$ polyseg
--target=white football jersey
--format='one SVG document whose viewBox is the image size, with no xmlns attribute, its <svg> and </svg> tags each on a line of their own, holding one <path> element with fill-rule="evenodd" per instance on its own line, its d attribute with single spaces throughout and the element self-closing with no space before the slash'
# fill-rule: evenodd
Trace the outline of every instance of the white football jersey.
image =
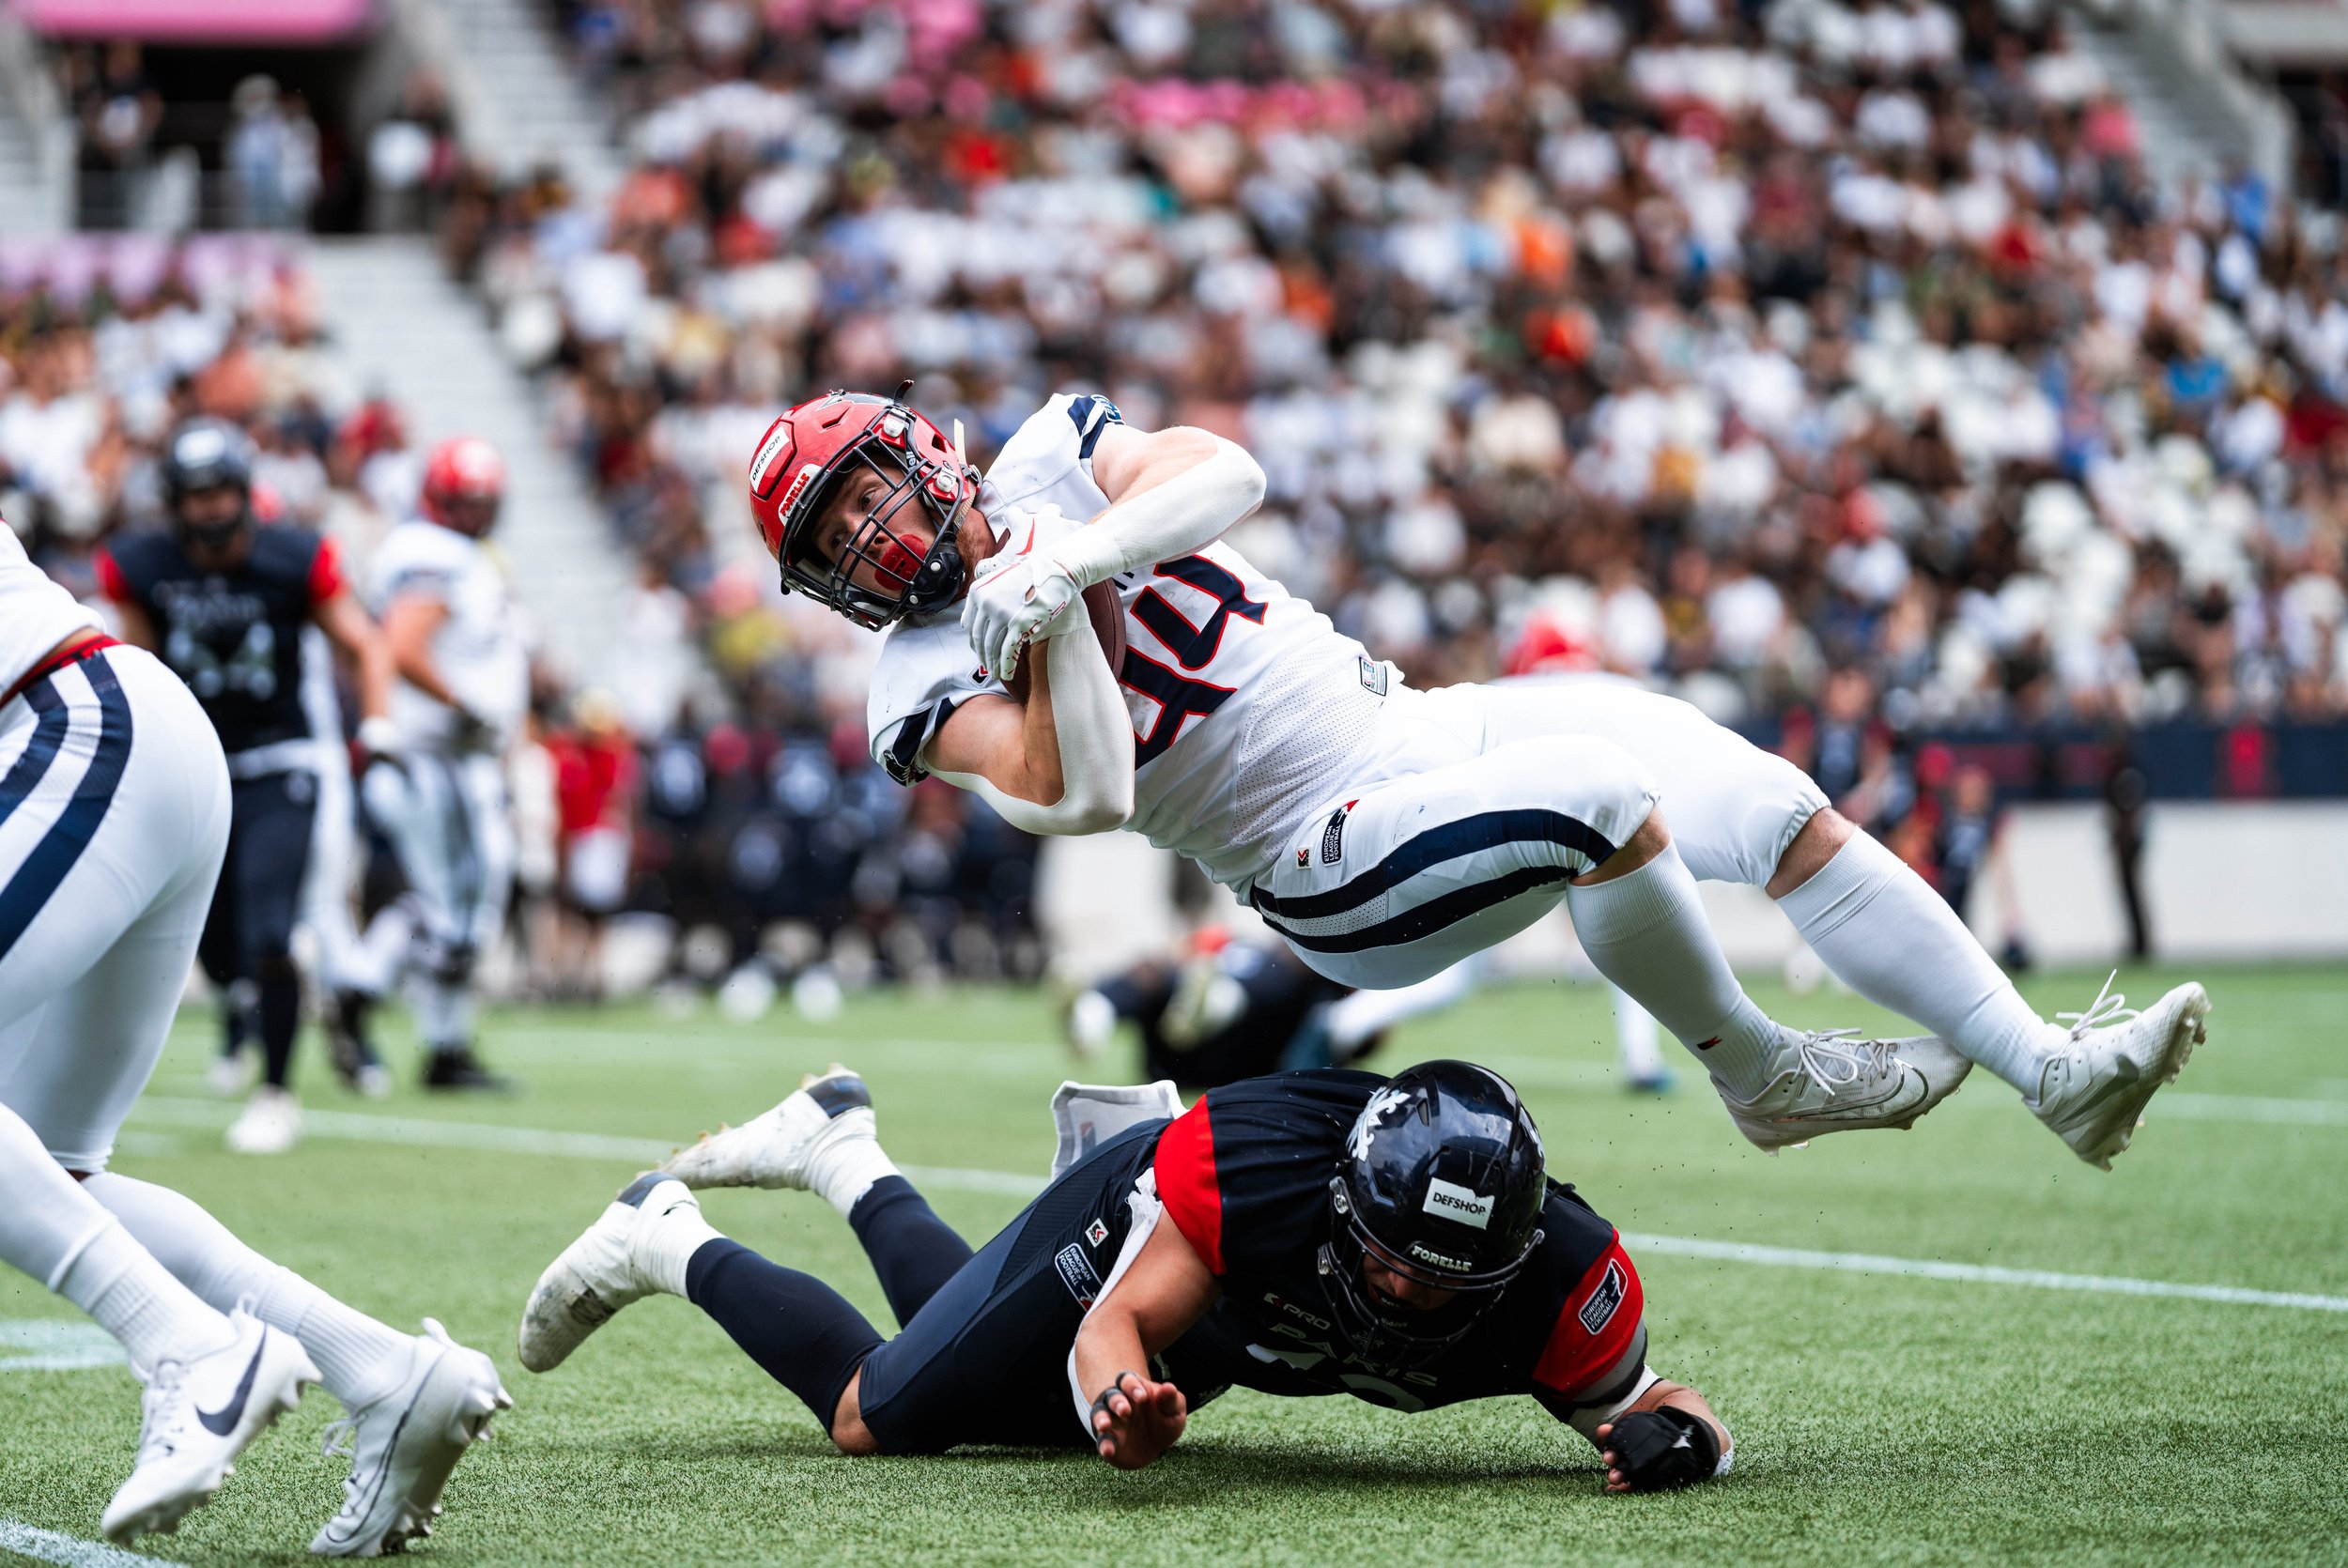
<svg viewBox="0 0 2348 1568">
<path fill-rule="evenodd" d="M 385 536 L 370 561 L 369 605 L 379 620 L 394 598 L 412 592 L 426 593 L 445 606 L 448 615 L 434 633 L 433 662 L 449 688 L 470 710 L 491 726 L 492 737 L 472 748 L 503 750 L 518 734 L 527 711 L 529 692 L 528 654 L 519 622 L 497 562 L 478 540 L 419 518 L 399 525 Z M 403 680 L 394 690 L 391 715 L 407 745 L 428 751 L 446 751 L 456 746 L 457 724 L 452 709 Z"/>
<path fill-rule="evenodd" d="M 1367 737 L 1395 672 L 1219 542 L 1196 554 L 1111 578 L 1122 607 L 1127 649 L 1119 675 L 1136 742 L 1135 810 L 1127 827 L 1194 861 L 1219 882 L 1241 891 L 1278 855 L 1293 825 L 1345 784 L 1345 765 Z M 1120 417 L 1105 398 L 1059 394 L 1021 425 L 984 478 L 978 505 L 1007 549 L 1021 553 L 1052 541 L 1060 528 L 1087 523 L 1110 504 L 1091 477 L 1091 454 L 1102 429 Z M 979 672 L 956 606 L 887 629 L 867 710 L 873 754 L 903 783 L 923 777 L 922 748 L 959 703 L 979 693 L 1004 693 L 1002 684 Z"/>
<path fill-rule="evenodd" d="M 100 617 L 31 562 L 14 530 L 0 522 L 0 693 L 12 688 L 54 649 L 76 632 L 101 629 Z"/>
</svg>

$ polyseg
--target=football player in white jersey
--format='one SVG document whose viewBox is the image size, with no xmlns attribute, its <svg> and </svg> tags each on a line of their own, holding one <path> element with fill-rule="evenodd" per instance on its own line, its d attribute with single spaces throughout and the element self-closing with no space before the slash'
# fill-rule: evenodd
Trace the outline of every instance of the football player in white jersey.
<svg viewBox="0 0 2348 1568">
<path fill-rule="evenodd" d="M 371 763 L 361 783 L 363 804 L 395 846 L 413 897 L 388 917 L 413 920 L 413 945 L 408 949 L 427 1058 L 423 1083 L 433 1089 L 498 1089 L 508 1084 L 482 1067 L 473 1052 L 473 974 L 479 958 L 502 932 L 514 871 L 516 846 L 503 773 L 504 756 L 520 734 L 529 699 L 529 653 L 500 568 L 482 543 L 497 520 L 504 487 L 503 464 L 493 448 L 476 438 L 460 438 L 440 443 L 428 456 L 421 494 L 422 515 L 386 534 L 372 561 L 371 604 L 385 631 L 399 678 L 391 708 L 401 748 Z M 381 931 L 369 932 L 370 950 L 386 947 Z"/>
<path fill-rule="evenodd" d="M 0 525 L 0 1255 L 78 1306 L 117 1339 L 146 1388 L 136 1465 L 103 1514 L 102 1530 L 115 1541 L 170 1529 L 217 1490 L 241 1449 L 319 1380 L 348 1407 L 354 1462 L 344 1506 L 311 1543 L 320 1555 L 374 1556 L 427 1529 L 452 1467 L 506 1397 L 488 1358 L 456 1345 L 428 1318 L 423 1335 L 399 1334 L 254 1252 L 185 1195 L 106 1170 L 116 1132 L 158 1060 L 202 931 L 229 838 L 230 781 L 219 738 L 193 694 L 154 656 L 99 634 L 97 617 L 35 568 L 12 531 Z"/>
<path fill-rule="evenodd" d="M 1187 856 L 1257 909 L 1309 965 L 1342 984 L 1407 987 L 1522 929 L 1564 898 L 1590 960 L 1696 1054 L 1746 1137 L 1769 1150 L 1830 1131 L 1911 1125 L 1979 1063 L 2007 1081 L 2079 1157 L 2102 1167 L 2127 1145 L 2142 1107 L 2201 1038 L 2207 995 L 2187 984 L 2138 1015 L 2108 992 L 2065 1026 L 2041 1020 L 1926 884 L 1831 808 L 1810 777 L 1676 699 L 1632 688 L 1462 685 L 1420 692 L 1218 540 L 1262 499 L 1261 470 L 1237 445 L 1197 430 L 1136 431 L 1100 396 L 1055 396 L 1014 433 L 983 480 L 936 427 L 897 400 L 838 392 L 793 408 L 764 436 L 749 469 L 754 513 L 785 584 L 886 635 L 868 710 L 873 753 L 903 782 L 932 773 L 979 793 L 1019 828 L 1065 835 L 1127 827 Z M 1856 991 L 1934 1032 L 1892 1042 L 1780 1026 L 1742 993 L 1700 911 L 1697 877 L 1763 885 L 1829 966 Z M 1114 658 L 1104 656 L 1094 616 L 1105 610 Z"/>
</svg>

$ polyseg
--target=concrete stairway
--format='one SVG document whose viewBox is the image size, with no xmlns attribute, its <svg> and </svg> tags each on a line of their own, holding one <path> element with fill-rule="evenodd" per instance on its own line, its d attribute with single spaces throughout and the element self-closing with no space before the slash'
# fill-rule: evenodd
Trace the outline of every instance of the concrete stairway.
<svg viewBox="0 0 2348 1568">
<path fill-rule="evenodd" d="M 419 446 L 457 433 L 482 436 L 497 446 L 509 467 L 509 491 L 495 539 L 509 566 L 515 594 L 540 625 L 546 649 L 565 674 L 583 684 L 607 684 L 625 651 L 615 646 L 620 614 L 632 580 L 625 550 L 610 531 L 605 510 L 564 453 L 548 445 L 543 408 L 526 378 L 502 358 L 478 301 L 445 280 L 430 241 L 410 236 L 317 241 L 308 256 L 338 357 L 356 386 L 388 392 L 404 410 Z"/>
<path fill-rule="evenodd" d="M 511 177 L 548 161 L 561 163 L 576 187 L 592 196 L 607 192 L 617 185 L 625 167 L 610 139 L 609 122 L 581 86 L 541 0 L 406 0 L 407 19 L 424 34 L 426 50 L 447 72 L 468 147 Z"/>
<path fill-rule="evenodd" d="M 2112 86 L 2125 98 L 2138 120 L 2149 172 L 2165 187 L 2188 177 L 2213 181 L 2236 167 L 2248 166 L 2287 190 L 2291 172 L 2289 112 L 2275 95 L 2250 80 L 2228 55 L 2197 0 L 2137 0 L 2134 5 L 2095 22 L 2073 11 L 2071 36 L 2076 46 L 2096 62 Z"/>
<path fill-rule="evenodd" d="M 0 8 L 0 237 L 54 236 L 71 225 L 70 127 L 63 121 L 60 97 L 37 40 L 13 9 Z"/>
</svg>

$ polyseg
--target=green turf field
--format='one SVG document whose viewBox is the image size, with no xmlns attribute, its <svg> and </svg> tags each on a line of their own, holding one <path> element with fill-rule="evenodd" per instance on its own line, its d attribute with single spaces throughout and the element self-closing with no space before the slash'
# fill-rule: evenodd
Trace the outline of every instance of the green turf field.
<svg viewBox="0 0 2348 1568">
<path fill-rule="evenodd" d="M 838 1458 L 807 1413 L 681 1300 L 634 1306 L 553 1376 L 523 1374 L 511 1349 L 519 1305 L 539 1270 L 638 1166 L 638 1145 L 749 1115 L 836 1055 L 873 1084 L 884 1141 L 902 1162 L 950 1172 L 1041 1173 L 1051 1151 L 1045 1097 L 1069 1069 L 1039 995 L 985 992 L 857 1000 L 829 1025 L 661 1019 L 646 1007 L 493 1016 L 487 1053 L 529 1081 L 515 1099 L 356 1101 L 307 1060 L 313 1139 L 284 1159 L 238 1159 L 218 1145 L 230 1111 L 201 1084 L 209 1015 L 190 1015 L 116 1157 L 119 1169 L 188 1191 L 263 1250 L 378 1314 L 408 1324 L 427 1312 L 497 1357 L 518 1405 L 456 1472 L 440 1531 L 410 1555 L 451 1563 L 1489 1561 L 2348 1561 L 2348 1312 L 1775 1266 L 1634 1249 L 1646 1284 L 1655 1366 L 1705 1390 L 1738 1437 L 1735 1476 L 1684 1495 L 1603 1497 L 1593 1454 L 1527 1400 L 1399 1417 L 1354 1404 L 1229 1396 L 1201 1412 L 1169 1460 L 1132 1476 L 1085 1457 L 986 1452 L 909 1460 Z M 2111 1176 L 2080 1165 L 1984 1072 L 1911 1134 L 1848 1134 L 1769 1160 L 1743 1145 L 1706 1087 L 1634 1102 L 1612 1086 L 1609 1011 L 1599 991 L 1526 985 L 1411 1028 L 1374 1065 L 1457 1053 L 1496 1066 L 1527 1091 L 1559 1173 L 1628 1233 L 1774 1247 L 2348 1298 L 2348 972 L 2217 973 L 2209 1040 Z M 10 1273 L 0 1295 L 0 1519 L 88 1538 L 134 1446 L 137 1391 L 124 1369 L 9 1371 L 11 1325 L 71 1314 Z M 221 1498 L 151 1549 L 185 1563 L 292 1562 L 338 1501 L 342 1466 L 317 1452 L 334 1403 L 321 1391 L 252 1450 Z M 805 1193 L 717 1192 L 705 1206 L 716 1224 L 781 1261 L 825 1274 L 885 1326 L 883 1299 L 846 1226 Z M 1018 1208 L 1009 1183 L 963 1177 L 928 1190 L 943 1216 L 981 1240 Z M 1850 997 L 1756 996 L 1789 1022 L 1881 1025 Z M 2042 1008 L 2084 1007 L 2101 977 L 2058 976 L 2026 987 Z M 2140 1003 L 2176 976 L 2137 972 L 2121 983 Z M 530 1140 L 512 1127 L 593 1136 Z"/>
</svg>

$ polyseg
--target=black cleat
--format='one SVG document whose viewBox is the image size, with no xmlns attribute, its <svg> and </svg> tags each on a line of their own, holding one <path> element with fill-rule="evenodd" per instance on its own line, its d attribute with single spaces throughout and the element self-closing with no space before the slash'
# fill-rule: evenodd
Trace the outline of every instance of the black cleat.
<svg viewBox="0 0 2348 1568">
<path fill-rule="evenodd" d="M 519 1087 L 512 1078 L 488 1070 L 477 1058 L 469 1045 L 455 1048 L 431 1051 L 427 1057 L 422 1082 L 425 1089 L 438 1091 L 507 1093 Z"/>
<path fill-rule="evenodd" d="M 332 1068 L 346 1087 L 370 1098 L 378 1098 L 390 1092 L 390 1078 L 367 1034 L 366 1022 L 375 999 L 356 990 L 336 991 L 324 1022 Z"/>
</svg>

